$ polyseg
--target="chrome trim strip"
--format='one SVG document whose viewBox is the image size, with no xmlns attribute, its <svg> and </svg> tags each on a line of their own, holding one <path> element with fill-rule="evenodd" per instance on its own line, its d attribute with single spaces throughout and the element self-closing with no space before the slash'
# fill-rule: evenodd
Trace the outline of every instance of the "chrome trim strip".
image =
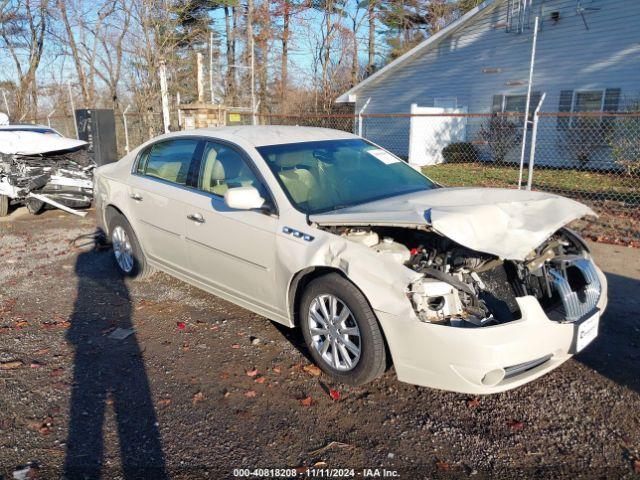
<svg viewBox="0 0 640 480">
<path fill-rule="evenodd" d="M 550 354 L 543 357 L 533 360 L 512 366 L 504 367 L 505 373 L 504 379 L 508 379 L 516 376 L 520 374 L 533 369 L 545 363 L 552 358 L 552 354 Z"/>
</svg>

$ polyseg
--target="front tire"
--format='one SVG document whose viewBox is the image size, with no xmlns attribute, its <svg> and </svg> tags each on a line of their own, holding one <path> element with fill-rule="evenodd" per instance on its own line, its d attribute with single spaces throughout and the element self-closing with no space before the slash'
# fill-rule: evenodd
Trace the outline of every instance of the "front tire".
<svg viewBox="0 0 640 480">
<path fill-rule="evenodd" d="M 113 248 L 114 260 L 117 267 L 121 274 L 132 279 L 143 279 L 149 276 L 153 273 L 153 269 L 148 263 L 135 234 L 129 223 L 123 215 L 117 214 L 112 219 L 109 225 L 110 239 Z"/>
<path fill-rule="evenodd" d="M 337 380 L 352 385 L 362 385 L 382 375 L 386 367 L 386 352 L 383 336 L 374 313 L 362 293 L 348 280 L 336 272 L 315 279 L 309 283 L 304 292 L 300 303 L 299 316 L 304 339 L 312 358 L 323 371 Z"/>
</svg>

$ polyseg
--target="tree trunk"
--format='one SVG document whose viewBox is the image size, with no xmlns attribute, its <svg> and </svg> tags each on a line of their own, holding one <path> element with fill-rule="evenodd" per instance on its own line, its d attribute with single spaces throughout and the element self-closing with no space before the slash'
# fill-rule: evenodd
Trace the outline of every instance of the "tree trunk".
<svg viewBox="0 0 640 480">
<path fill-rule="evenodd" d="M 290 17 L 290 0 L 284 0 L 283 9 L 283 22 L 282 45 L 281 70 L 280 95 L 281 108 L 284 112 L 285 104 L 285 100 L 288 84 L 288 45 L 290 33 L 289 27 Z"/>
<path fill-rule="evenodd" d="M 359 70 L 359 61 L 358 54 L 359 56 L 358 46 L 357 33 L 354 24 L 353 39 L 352 64 L 351 75 L 351 87 L 355 86 L 358 82 Z"/>
<path fill-rule="evenodd" d="M 235 67 L 233 66 L 235 63 L 235 11 L 235 7 L 224 6 L 225 21 L 226 41 L 226 58 L 227 62 L 226 83 L 226 103 L 233 103 L 235 95 Z"/>
<path fill-rule="evenodd" d="M 376 23 L 375 6 L 375 2 L 371 0 L 368 6 L 368 20 L 369 24 L 368 41 L 368 61 L 366 69 L 366 74 L 367 76 L 372 74 L 374 70 L 375 66 L 375 31 Z"/>
<path fill-rule="evenodd" d="M 246 29 L 246 43 L 245 47 L 246 53 L 246 64 L 250 69 L 245 69 L 247 74 L 248 80 L 249 93 L 254 95 L 251 98 L 251 108 L 255 108 L 255 70 L 254 47 L 253 22 L 253 0 L 247 0 Z"/>
<path fill-rule="evenodd" d="M 68 37 L 69 44 L 81 89 L 82 101 L 82 105 L 84 108 L 88 108 L 92 105 L 89 105 L 89 92 L 87 84 L 87 79 L 82 64 L 72 28 L 68 19 L 65 0 L 57 0 L 57 5 L 60 11 L 62 20 Z"/>
</svg>

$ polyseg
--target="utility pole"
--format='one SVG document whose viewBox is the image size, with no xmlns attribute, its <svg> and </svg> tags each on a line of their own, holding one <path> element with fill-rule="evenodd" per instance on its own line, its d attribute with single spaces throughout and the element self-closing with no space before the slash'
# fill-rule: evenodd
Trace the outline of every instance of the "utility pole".
<svg viewBox="0 0 640 480">
<path fill-rule="evenodd" d="M 79 139 L 79 135 L 77 121 L 75 113 L 75 105 L 74 103 L 70 80 L 67 81 L 68 90 L 70 101 L 74 125 L 76 137 L 76 139 Z"/>
<path fill-rule="evenodd" d="M 202 53 L 198 52 L 196 56 L 197 58 L 197 84 L 198 102 L 200 103 L 204 102 L 204 86 L 203 63 L 203 57 Z"/>
<path fill-rule="evenodd" d="M 526 99 L 523 135 L 522 136 L 521 154 L 520 161 L 518 185 L 518 189 L 522 188 L 524 161 L 525 152 L 526 148 L 527 134 L 529 122 L 530 101 L 535 61 L 539 18 L 537 15 L 535 19 L 531 55 L 528 84 Z"/>
<path fill-rule="evenodd" d="M 213 78 L 214 80 L 213 69 L 213 32 L 210 33 L 209 58 L 209 75 L 210 91 L 211 103 L 214 104 L 215 102 L 214 85 Z"/>
<path fill-rule="evenodd" d="M 165 61 L 161 61 L 159 70 L 161 91 L 162 105 L 162 109 L 164 129 L 164 133 L 169 133 L 170 131 L 169 127 L 170 123 L 169 99 L 168 92 L 167 80 L 166 75 L 166 65 Z"/>
<path fill-rule="evenodd" d="M 250 77 L 251 85 L 251 97 L 252 119 L 252 125 L 256 125 L 256 111 L 255 88 L 255 76 L 254 41 L 253 34 L 251 37 L 251 60 L 250 67 L 251 73 Z"/>
</svg>

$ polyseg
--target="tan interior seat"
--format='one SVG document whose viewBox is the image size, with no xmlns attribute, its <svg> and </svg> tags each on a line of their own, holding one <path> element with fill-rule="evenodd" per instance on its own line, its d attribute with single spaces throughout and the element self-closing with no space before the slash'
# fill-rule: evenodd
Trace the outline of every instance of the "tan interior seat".
<svg viewBox="0 0 640 480">
<path fill-rule="evenodd" d="M 203 182 L 202 189 L 217 195 L 223 196 L 230 187 L 229 184 L 231 181 L 232 186 L 242 186 L 254 184 L 253 175 L 249 173 L 242 159 L 237 152 L 224 148 L 217 151 L 212 148 L 207 152 L 202 178 Z"/>
<path fill-rule="evenodd" d="M 180 172 L 182 166 L 182 162 L 166 162 L 161 165 L 157 170 L 156 175 L 160 178 L 177 183 Z"/>
<path fill-rule="evenodd" d="M 224 169 L 222 172 L 216 171 L 216 174 L 214 178 L 214 169 L 224 168 L 220 165 L 216 165 L 217 152 L 214 148 L 210 148 L 207 153 L 204 159 L 204 167 L 202 175 L 202 182 L 201 189 L 208 192 L 214 193 L 213 188 L 218 184 L 220 180 L 224 180 Z"/>
<path fill-rule="evenodd" d="M 278 155 L 277 163 L 282 169 L 278 174 L 293 199 L 296 203 L 307 203 L 319 193 L 319 186 L 313 174 L 307 169 L 298 167 L 301 163 L 300 153 L 292 152 Z"/>
</svg>

